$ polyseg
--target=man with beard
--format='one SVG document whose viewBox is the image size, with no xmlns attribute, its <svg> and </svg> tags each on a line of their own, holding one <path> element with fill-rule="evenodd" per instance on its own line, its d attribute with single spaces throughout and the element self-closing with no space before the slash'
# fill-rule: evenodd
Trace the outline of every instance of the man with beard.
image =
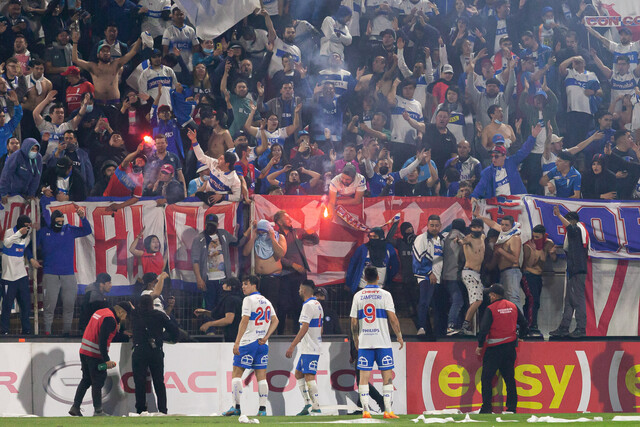
<svg viewBox="0 0 640 427">
<path fill-rule="evenodd" d="M 8 156 L 20 149 L 20 141 L 15 137 L 10 137 L 7 141 L 6 146 L 6 150 L 5 154 L 0 157 L 0 174 L 6 162 Z"/>
<path fill-rule="evenodd" d="M 21 122 L 22 136 L 33 136 L 34 130 L 37 137 L 37 130 L 33 121 L 32 110 L 41 102 L 42 102 L 50 90 L 52 90 L 52 82 L 44 76 L 44 63 L 37 58 L 30 61 L 31 73 L 26 76 L 27 91 L 26 96 L 26 101 L 22 102 L 22 106 L 26 112 Z"/>
<path fill-rule="evenodd" d="M 357 248 L 351 259 L 346 275 L 346 284 L 354 294 L 359 290 L 365 287 L 368 284 L 364 277 L 364 271 L 366 266 L 372 266 L 376 268 L 378 272 L 378 278 L 377 285 L 382 288 L 391 281 L 399 269 L 399 265 L 397 255 L 393 246 L 385 240 L 384 231 L 379 227 L 375 227 L 369 231 L 368 235 L 369 241 Z"/>
<path fill-rule="evenodd" d="M 106 105 L 115 105 L 120 103 L 120 92 L 118 83 L 121 71 L 123 66 L 133 59 L 140 47 L 141 43 L 141 39 L 139 39 L 131 46 L 131 50 L 125 55 L 117 59 L 112 61 L 111 57 L 110 46 L 105 43 L 98 45 L 98 63 L 88 62 L 83 60 L 78 57 L 78 43 L 80 39 L 80 32 L 72 32 L 72 38 L 73 44 L 72 59 L 74 63 L 83 70 L 90 72 L 95 88 L 95 98 L 96 102 Z"/>
<path fill-rule="evenodd" d="M 401 238 L 395 238 L 398 227 L 399 219 L 395 219 L 387 235 L 387 241 L 393 245 L 397 252 L 400 262 L 400 272 L 405 290 L 404 294 L 406 297 L 408 307 L 410 307 L 410 315 L 415 319 L 417 328 L 417 303 L 419 299 L 419 290 L 416 278 L 413 272 L 413 254 L 412 249 L 413 243 L 416 237 L 413 226 L 410 222 L 404 222 L 400 224 L 400 230 Z"/>
<path fill-rule="evenodd" d="M 45 170 L 42 180 L 42 194 L 46 197 L 53 197 L 57 201 L 85 201 L 88 191 L 84 180 L 77 170 L 73 166 L 73 162 L 67 156 L 59 158 Z"/>
<path fill-rule="evenodd" d="M 85 209 L 77 206 L 76 213 L 80 218 L 82 226 L 80 227 L 65 224 L 65 216 L 59 209 L 52 212 L 49 225 L 45 226 L 38 231 L 37 238 L 38 255 L 44 260 L 43 271 L 43 285 L 45 290 L 44 305 L 44 323 L 45 335 L 51 334 L 55 308 L 60 294 L 63 306 L 63 334 L 70 335 L 74 311 L 74 307 L 77 294 L 77 283 L 74 271 L 75 253 L 75 240 L 88 235 L 92 233 L 92 228 L 85 214 Z"/>
<path fill-rule="evenodd" d="M 471 328 L 471 323 L 475 315 L 483 300 L 483 288 L 480 273 L 485 253 L 485 237 L 483 233 L 484 225 L 483 221 L 478 218 L 474 218 L 469 225 L 470 233 L 464 238 L 457 241 L 463 248 L 465 259 L 465 264 L 462 273 L 462 280 L 467 290 L 469 301 L 469 307 L 466 313 L 461 332 L 466 335 L 475 335 Z"/>
<path fill-rule="evenodd" d="M 191 250 L 192 266 L 196 279 L 197 290 L 203 292 L 204 308 L 210 311 L 216 306 L 217 298 L 221 286 L 226 280 L 231 278 L 231 271 L 232 261 L 230 257 L 229 245 L 237 243 L 237 238 L 224 229 L 218 227 L 219 222 L 216 214 L 208 214 L 205 218 L 205 229 L 194 239 Z M 234 334 L 231 339 L 236 339 Z"/>
<path fill-rule="evenodd" d="M 628 56 L 631 68 L 634 69 L 638 66 L 639 60 L 638 55 L 640 51 L 640 41 L 632 42 L 632 34 L 629 28 L 625 26 L 619 28 L 620 43 L 617 43 L 601 35 L 591 27 L 587 26 L 588 32 L 601 42 L 609 51 L 613 53 L 614 64 L 618 56 Z"/>
<path fill-rule="evenodd" d="M 162 38 L 163 55 L 167 55 L 171 50 L 176 48 L 180 51 L 180 55 L 188 69 L 189 72 L 192 72 L 192 60 L 193 52 L 199 51 L 200 45 L 194 28 L 190 26 L 185 25 L 185 14 L 179 7 L 173 7 L 171 15 L 172 25 L 165 29 Z M 179 67 L 179 71 L 184 71 Z"/>
<path fill-rule="evenodd" d="M 284 26 L 282 35 L 282 39 L 278 37 L 271 19 L 267 14 L 266 10 L 262 9 L 260 14 L 264 16 L 266 25 L 268 32 L 268 38 L 269 42 L 274 44 L 274 53 L 268 71 L 269 77 L 273 77 L 276 72 L 283 69 L 282 60 L 283 53 L 290 53 L 292 62 L 301 63 L 301 51 L 295 44 L 296 29 L 291 23 Z"/>
<path fill-rule="evenodd" d="M 56 151 L 47 164 L 47 167 L 54 167 L 57 160 L 63 157 L 68 157 L 73 163 L 74 170 L 78 172 L 83 179 L 87 187 L 87 191 L 93 187 L 95 183 L 93 168 L 88 155 L 86 151 L 78 147 L 78 143 L 76 131 L 68 130 L 64 134 L 63 141 L 60 142 Z"/>
<path fill-rule="evenodd" d="M 293 228 L 293 223 L 291 218 L 283 209 L 274 214 L 273 220 L 277 226 L 281 236 L 284 236 L 286 243 L 287 249 L 281 260 L 283 270 L 280 280 L 280 292 L 283 297 L 280 301 L 280 306 L 275 307 L 280 315 L 279 333 L 281 334 L 285 331 L 287 315 L 293 321 L 293 332 L 297 332 L 298 328 L 297 320 L 300 313 L 301 303 L 298 295 L 299 285 L 307 279 L 307 273 L 310 269 L 305 253 L 304 245 L 315 245 L 319 243 L 319 238 L 317 234 L 298 228 Z"/>
<path fill-rule="evenodd" d="M 155 100 L 160 96 L 159 100 L 156 105 L 167 105 L 173 109 L 170 94 L 170 90 L 175 89 L 178 81 L 175 73 L 173 69 L 162 64 L 162 55 L 160 51 L 156 49 L 152 52 L 149 62 L 150 66 L 144 70 L 138 79 L 138 87 L 139 91 L 144 93 Z M 158 86 L 163 86 L 165 90 L 160 90 Z"/>
<path fill-rule="evenodd" d="M 113 203 L 106 209 L 113 212 L 131 205 L 137 202 L 142 195 L 143 191 L 143 169 L 147 162 L 147 158 L 142 152 L 144 148 L 144 143 L 141 143 L 135 152 L 128 154 L 111 177 L 108 185 L 103 195 L 105 197 L 131 197 L 127 200 L 120 203 Z"/>
<path fill-rule="evenodd" d="M 395 183 L 401 181 L 411 172 L 419 167 L 420 163 L 427 155 L 427 150 L 421 150 L 416 157 L 414 161 L 402 169 L 398 172 L 390 172 L 390 160 L 386 158 L 380 158 L 375 168 L 370 169 L 370 162 L 365 162 L 365 174 L 368 178 L 368 181 L 371 197 L 379 197 L 384 190 L 386 195 L 394 195 Z"/>
<path fill-rule="evenodd" d="M 492 105 L 498 105 L 502 110 L 504 116 L 502 122 L 509 123 L 509 101 L 512 96 L 516 86 L 516 80 L 514 68 L 515 64 L 514 58 L 509 58 L 507 68 L 504 72 L 507 76 L 508 82 L 506 83 L 504 92 L 500 92 L 500 81 L 494 78 L 487 80 L 486 85 L 486 90 L 481 93 L 475 85 L 474 76 L 475 76 L 474 69 L 476 61 L 482 57 L 475 57 L 468 64 L 466 70 L 467 75 L 466 90 L 467 95 L 471 98 L 477 115 L 477 120 L 481 123 L 483 127 L 488 125 L 492 121 L 488 114 L 488 108 Z"/>
</svg>

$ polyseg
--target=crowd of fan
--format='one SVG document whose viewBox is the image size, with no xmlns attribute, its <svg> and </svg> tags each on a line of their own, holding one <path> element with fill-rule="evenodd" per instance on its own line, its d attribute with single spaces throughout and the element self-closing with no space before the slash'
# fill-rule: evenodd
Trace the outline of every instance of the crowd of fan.
<svg viewBox="0 0 640 427">
<path fill-rule="evenodd" d="M 640 127 L 639 42 L 633 42 L 630 28 L 593 30 L 582 25 L 582 17 L 606 13 L 586 0 L 271 0 L 216 39 L 202 39 L 171 0 L 119 0 L 69 1 L 13 0 L 4 3 L 0 20 L 0 106 L 0 167 L 0 195 L 4 204 L 10 195 L 77 201 L 96 196 L 116 199 L 108 208 L 115 212 L 147 196 L 155 197 L 159 206 L 195 196 L 210 206 L 221 201 L 250 201 L 253 194 L 328 195 L 328 206 L 359 204 L 365 196 L 444 196 L 477 199 L 528 193 L 570 198 L 632 199 L 640 196 L 640 148 L 634 135 Z M 204 291 L 205 277 L 197 285 Z"/>
</svg>

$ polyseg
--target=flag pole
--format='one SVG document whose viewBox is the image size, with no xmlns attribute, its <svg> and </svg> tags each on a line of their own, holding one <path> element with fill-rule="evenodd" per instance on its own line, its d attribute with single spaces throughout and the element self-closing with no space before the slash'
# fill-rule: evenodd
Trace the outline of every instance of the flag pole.
<svg viewBox="0 0 640 427">
<path fill-rule="evenodd" d="M 32 277 L 33 289 L 33 299 L 34 321 L 34 336 L 39 334 L 38 290 L 38 285 L 37 280 L 38 270 L 32 267 L 30 267 Z M 31 211 L 30 213 L 32 225 L 31 240 L 31 246 L 32 250 L 33 258 L 37 260 L 37 255 L 36 234 L 33 230 L 33 226 L 36 222 L 37 217 L 36 212 L 36 206 L 35 199 L 31 199 Z"/>
</svg>

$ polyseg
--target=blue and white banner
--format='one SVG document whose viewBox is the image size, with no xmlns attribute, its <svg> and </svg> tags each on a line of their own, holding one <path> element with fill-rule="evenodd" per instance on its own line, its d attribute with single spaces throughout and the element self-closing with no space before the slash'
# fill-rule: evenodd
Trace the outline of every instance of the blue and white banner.
<svg viewBox="0 0 640 427">
<path fill-rule="evenodd" d="M 184 12 L 196 29 L 197 36 L 203 39 L 214 39 L 220 35 L 250 14 L 256 9 L 260 7 L 260 0 L 175 0 L 175 2 Z"/>
</svg>

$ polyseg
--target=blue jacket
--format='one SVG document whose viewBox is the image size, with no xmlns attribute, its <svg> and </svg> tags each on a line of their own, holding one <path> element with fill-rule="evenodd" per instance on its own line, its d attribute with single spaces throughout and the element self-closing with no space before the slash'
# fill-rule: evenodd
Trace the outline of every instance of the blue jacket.
<svg viewBox="0 0 640 427">
<path fill-rule="evenodd" d="M 11 137 L 14 131 L 18 126 L 23 115 L 23 111 L 20 105 L 14 106 L 14 111 L 10 121 L 4 124 L 0 129 L 0 156 L 4 155 L 7 151 L 6 147 L 8 139 Z"/>
<path fill-rule="evenodd" d="M 529 154 L 535 144 L 536 140 L 533 136 L 529 136 L 527 140 L 516 154 L 505 159 L 504 167 L 506 170 L 509 181 L 510 191 L 512 195 L 517 194 L 526 194 L 527 192 L 520 175 L 518 171 L 518 166 Z M 479 181 L 471 195 L 472 198 L 482 198 L 486 199 L 495 197 L 496 193 L 495 182 L 495 176 L 496 170 L 495 166 L 490 165 L 481 172 L 481 176 Z"/>
<path fill-rule="evenodd" d="M 35 196 L 37 190 L 41 179 L 42 171 L 42 156 L 38 153 L 35 159 L 29 159 L 29 153 L 34 145 L 40 146 L 38 142 L 32 138 L 27 138 L 22 143 L 20 150 L 7 157 L 4 169 L 0 175 L 0 196 L 14 195 L 31 196 Z"/>
<path fill-rule="evenodd" d="M 75 247 L 75 239 L 86 236 L 92 233 L 92 228 L 87 218 L 82 218 L 82 227 L 65 224 L 60 232 L 54 232 L 49 225 L 37 231 L 37 246 L 41 250 L 37 253 L 44 261 L 43 270 L 44 274 L 60 275 L 74 275 Z"/>
<path fill-rule="evenodd" d="M 83 179 L 86 185 L 89 190 L 93 187 L 95 183 L 95 179 L 92 165 L 87 152 L 81 148 L 77 148 L 76 153 L 80 162 L 80 168 L 79 172 Z M 58 158 L 54 154 L 47 163 L 47 168 L 55 168 Z M 67 155 L 66 149 L 63 154 L 63 156 Z"/>
<path fill-rule="evenodd" d="M 179 124 L 182 126 L 186 123 L 192 120 L 191 115 L 196 106 L 196 101 L 187 101 L 186 98 L 193 96 L 193 92 L 188 88 L 184 86 L 182 94 L 173 89 L 170 91 L 171 105 L 172 105 L 174 114 Z"/>
<path fill-rule="evenodd" d="M 363 244 L 358 247 L 351 259 L 346 275 L 346 285 L 350 287 L 352 293 L 356 293 L 359 288 L 360 281 L 363 275 L 364 269 L 369 260 L 368 248 L 367 248 L 366 244 Z M 387 267 L 387 272 L 385 280 L 385 284 L 389 283 L 399 270 L 399 261 L 394 247 L 390 243 L 386 243 L 386 255 L 384 263 Z"/>
<path fill-rule="evenodd" d="M 175 120 L 171 119 L 167 121 L 159 120 L 157 111 L 158 107 L 154 105 L 151 112 L 151 125 L 153 130 L 152 134 L 154 138 L 157 134 L 161 133 L 165 135 L 168 145 L 167 150 L 177 155 L 182 162 L 185 159 L 184 154 L 183 145 L 180 134 L 180 129 Z"/>
</svg>

